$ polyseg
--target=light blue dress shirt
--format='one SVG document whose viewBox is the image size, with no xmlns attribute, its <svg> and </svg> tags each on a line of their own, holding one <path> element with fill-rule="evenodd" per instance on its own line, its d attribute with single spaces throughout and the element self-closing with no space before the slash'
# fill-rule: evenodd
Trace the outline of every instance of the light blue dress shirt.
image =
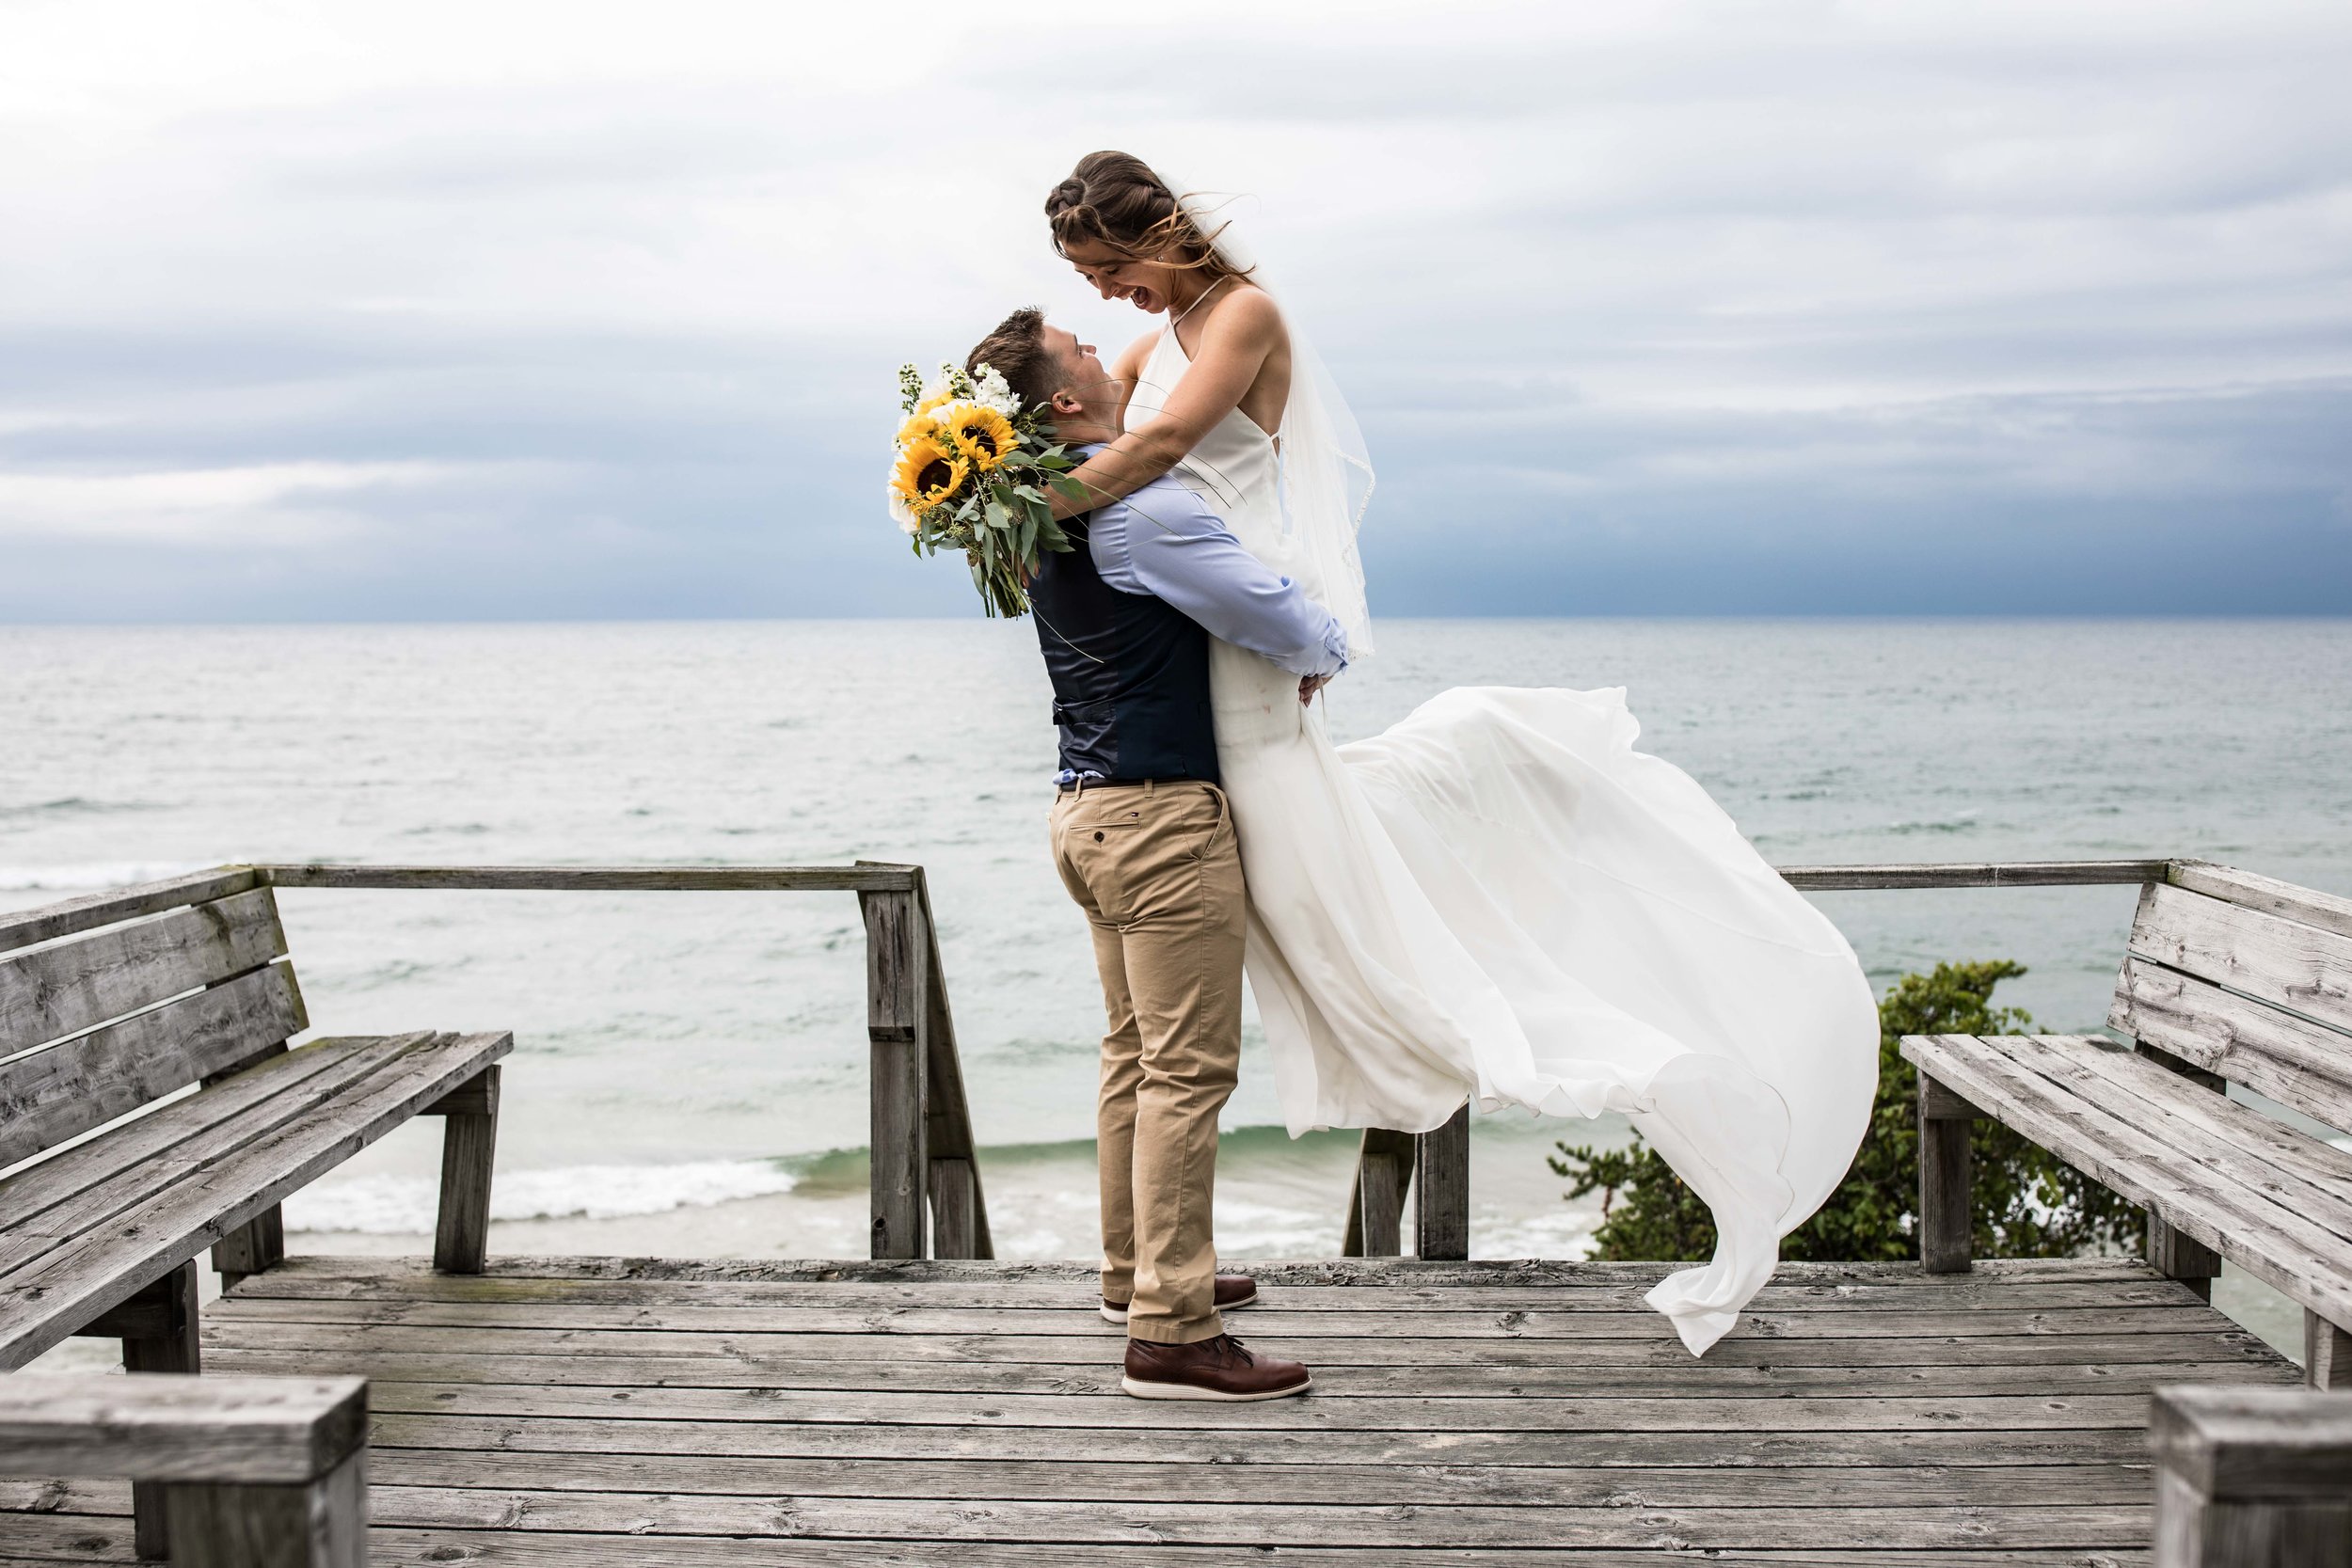
<svg viewBox="0 0 2352 1568">
<path fill-rule="evenodd" d="M 1281 668 L 1303 677 L 1336 675 L 1347 666 L 1346 633 L 1330 612 L 1249 552 L 1200 496 L 1171 477 L 1164 476 L 1092 512 L 1088 531 L 1092 560 L 1103 580 L 1118 591 L 1161 598 L 1219 639 L 1264 657 Z"/>
</svg>

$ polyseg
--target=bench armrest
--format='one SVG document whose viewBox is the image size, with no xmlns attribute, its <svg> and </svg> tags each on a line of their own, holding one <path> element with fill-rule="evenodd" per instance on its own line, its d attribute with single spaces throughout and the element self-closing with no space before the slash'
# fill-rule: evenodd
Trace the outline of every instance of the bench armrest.
<svg viewBox="0 0 2352 1568">
<path fill-rule="evenodd" d="M 367 1431 L 366 1381 L 356 1377 L 324 1379 L 151 1374 L 56 1376 L 17 1374 L 0 1378 L 0 1475 L 77 1476 L 219 1484 L 303 1484 L 320 1480 L 363 1447 Z"/>
</svg>

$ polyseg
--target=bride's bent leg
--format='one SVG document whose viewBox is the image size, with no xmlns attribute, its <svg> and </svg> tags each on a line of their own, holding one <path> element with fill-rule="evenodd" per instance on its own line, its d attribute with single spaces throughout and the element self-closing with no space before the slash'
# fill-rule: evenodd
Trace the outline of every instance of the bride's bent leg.
<svg viewBox="0 0 2352 1568">
<path fill-rule="evenodd" d="M 1214 1183 L 1218 1115 L 1237 1082 L 1246 905 L 1236 842 L 1222 793 L 1207 784 L 1186 783 L 1088 792 L 1086 812 L 1073 813 L 1061 835 L 1071 861 L 1116 929 L 1118 964 L 1133 1016 L 1136 1052 L 1132 1079 L 1131 1154 L 1134 1271 L 1127 1326 L 1130 1338 L 1169 1344 L 1192 1343 L 1224 1333 L 1215 1300 Z M 1105 1058 L 1105 1088 L 1112 1084 L 1111 1063 Z M 1104 1149 L 1105 1172 L 1117 1155 Z"/>
</svg>

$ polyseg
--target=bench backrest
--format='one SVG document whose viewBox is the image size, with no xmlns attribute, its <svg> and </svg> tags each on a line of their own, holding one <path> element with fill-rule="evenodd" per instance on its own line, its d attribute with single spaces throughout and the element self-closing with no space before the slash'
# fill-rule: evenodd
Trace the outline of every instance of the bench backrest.
<svg viewBox="0 0 2352 1568">
<path fill-rule="evenodd" d="M 271 888 L 256 874 L 232 872 L 183 879 L 18 915 L 0 916 L 0 1168 L 20 1162 L 188 1085 L 273 1053 L 308 1024 Z"/>
<path fill-rule="evenodd" d="M 2237 1083 L 2339 1130 L 2352 1130 L 2352 901 L 2205 862 L 2176 862 L 2168 882 L 2144 885 L 2108 1022 L 2137 1040 Z"/>
</svg>

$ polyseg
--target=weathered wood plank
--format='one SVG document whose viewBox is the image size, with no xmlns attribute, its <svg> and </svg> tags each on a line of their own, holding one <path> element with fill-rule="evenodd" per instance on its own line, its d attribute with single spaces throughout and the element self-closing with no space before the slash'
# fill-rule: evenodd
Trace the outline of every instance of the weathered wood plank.
<svg viewBox="0 0 2352 1568">
<path fill-rule="evenodd" d="M 1650 1508 L 1323 1507 L 1286 1505 L 1156 1503 L 1145 1509 L 1002 1499 L 984 1505 L 918 1499 L 694 1497 L 378 1487 L 372 1496 L 374 1516 L 387 1526 L 636 1533 L 640 1535 L 1131 1544 L 1250 1548 L 1273 1539 L 1353 1547 L 1631 1547 L 1716 1550 L 1869 1541 L 1885 1552 L 1995 1545 L 2084 1547 L 2146 1542 L 2148 1512 L 2129 1505 L 2011 1507 L 1987 1503 L 1957 1510 L 1756 1507 L 1713 1510 Z"/>
<path fill-rule="evenodd" d="M 1470 1107 L 1466 1102 L 1441 1128 L 1416 1135 L 1413 1145 L 1417 1256 L 1426 1259 L 1464 1259 L 1470 1253 Z"/>
<path fill-rule="evenodd" d="M 309 1022 L 290 966 L 280 962 L 72 1039 L 0 1064 L 0 1164 L 13 1164 L 120 1117 L 306 1028 Z"/>
<path fill-rule="evenodd" d="M 2136 1203 L 2160 1206 L 2176 1227 L 2302 1304 L 2352 1314 L 2352 1277 L 2341 1271 L 2342 1238 L 2259 1196 L 2214 1186 L 2206 1172 L 2184 1165 L 2177 1151 L 2019 1066 L 1992 1039 L 1945 1036 L 1906 1037 L 1900 1044 L 1906 1057 L 1959 1088 L 1989 1113 Z"/>
<path fill-rule="evenodd" d="M 436 1269 L 460 1275 L 479 1275 L 485 1264 L 489 1225 L 501 1068 L 495 1064 L 486 1067 L 441 1102 L 445 1127 L 434 1256 Z M 480 1105 L 481 1109 L 447 1110 L 453 1100 Z"/>
<path fill-rule="evenodd" d="M 860 1363 L 994 1365 L 1098 1370 L 1120 1342 L 1100 1333 L 1024 1336 L 802 1335 L 788 1331 L 788 1318 L 773 1332 L 700 1333 L 675 1328 L 610 1329 L 477 1325 L 463 1328 L 249 1318 L 232 1302 L 207 1315 L 205 1343 L 216 1351 L 278 1349 L 342 1353 L 353 1350 L 590 1360 L 606 1356 L 706 1356 L 736 1361 L 819 1357 L 853 1377 Z M 1944 1338 L 1732 1338 L 1709 1350 L 1708 1367 L 1821 1367 L 1900 1370 L 1915 1367 L 2029 1367 L 2232 1361 L 2248 1368 L 2284 1370 L 2290 1365 L 2250 1333 L 1977 1336 Z M 1688 1367 L 1690 1354 L 1675 1339 L 1450 1340 L 1434 1347 L 1427 1340 L 1378 1334 L 1376 1329 L 1361 1337 L 1325 1337 L 1313 1345 L 1314 1366 L 1424 1370 L 1434 1366 L 1500 1369 Z"/>
<path fill-rule="evenodd" d="M 2157 1138 L 2184 1163 L 2201 1168 L 2224 1188 L 2259 1194 L 2344 1239 L 2344 1251 L 2352 1255 L 2352 1151 L 2337 1149 L 2193 1082 L 2143 1055 L 2086 1036 L 2079 1044 L 2060 1043 L 2070 1037 L 1994 1037 L 1995 1047 L 2022 1067 L 2063 1086 L 2075 1097 Z"/>
<path fill-rule="evenodd" d="M 530 1454 L 512 1451 L 376 1448 L 370 1458 L 373 1478 L 385 1485 L 607 1492 L 1088 1501 L 1221 1503 L 1725 1508 L 1772 1499 L 1786 1505 L 1827 1499 L 1851 1507 L 1958 1507 L 1974 1503 L 2145 1505 L 2151 1479 L 2145 1464 L 1992 1465 L 1976 1467 L 1789 1466 L 1775 1469 L 1763 1486 L 1754 1470 L 1724 1467 L 1547 1467 L 1516 1465 L 1247 1465 L 1083 1462 L 794 1459 L 691 1455 Z"/>
<path fill-rule="evenodd" d="M 1317 1396 L 1329 1399 L 1649 1398 L 1692 1390 L 1714 1398 L 1878 1398 L 1903 1395 L 2145 1394 L 2161 1384 L 2275 1382 L 2284 1386 L 2299 1381 L 2288 1368 L 2257 1369 L 2241 1360 L 2081 1365 L 1854 1367 L 1665 1365 L 1634 1368 L 1480 1366 L 1335 1367 L 1314 1358 Z M 310 1348 L 227 1348 L 215 1341 L 211 1352 L 215 1367 L 250 1375 L 294 1375 L 326 1367 L 371 1379 L 380 1389 L 390 1383 L 489 1384 L 590 1388 L 672 1387 L 1038 1395 L 1118 1392 L 1120 1345 L 1107 1342 L 1089 1365 L 847 1362 L 816 1355 L 812 1345 L 799 1357 L 726 1358 L 709 1355 L 509 1356 L 487 1352 L 410 1352 L 353 1346 L 332 1352 Z"/>
<path fill-rule="evenodd" d="M 0 1201 L 25 1219 L 0 1235 L 0 1281 L 39 1264 L 45 1256 L 146 1203 L 169 1183 L 289 1123 L 309 1117 L 376 1069 L 381 1051 L 431 1038 L 421 1034 L 373 1041 L 345 1039 L 317 1042 L 201 1093 L 171 1103 L 135 1122 L 0 1182 Z"/>
<path fill-rule="evenodd" d="M 2352 900 L 2229 866 L 2198 860 L 2175 860 L 2167 879 L 2175 887 L 2352 938 Z"/>
<path fill-rule="evenodd" d="M 2352 1042 L 2335 1031 L 2143 959 L 2126 956 L 2107 1019 L 2111 1027 L 2338 1128 L 2352 1130 Z"/>
<path fill-rule="evenodd" d="M 273 864 L 258 868 L 278 887 L 392 890 L 755 892 L 759 891 L 907 892 L 914 888 L 919 867 L 862 863 L 850 866 L 480 866 Z"/>
<path fill-rule="evenodd" d="M 152 1333 L 125 1337 L 121 1348 L 124 1369 L 128 1374 L 198 1374 L 201 1370 L 199 1280 L 192 1259 L 143 1288 L 134 1301 L 161 1307 L 161 1321 Z M 142 1557 L 159 1559 L 170 1555 L 171 1541 L 162 1483 L 152 1480 L 136 1480 L 132 1488 L 137 1549 Z"/>
<path fill-rule="evenodd" d="M 925 1100 L 929 1012 L 929 940 L 922 908 L 912 892 L 860 895 L 866 930 L 869 1058 L 869 1154 L 871 1195 L 871 1257 L 915 1259 L 928 1255 L 925 1212 L 929 1171 Z"/>
<path fill-rule="evenodd" d="M 21 1270 L 0 1280 L 0 1367 L 17 1367 L 131 1293 L 135 1285 L 184 1261 L 371 1142 L 512 1049 L 511 1035 L 440 1036 L 386 1055 L 382 1068 L 338 1105 L 336 1116 L 283 1127 L 199 1170 L 189 1171 L 138 1211 L 138 1219 L 81 1238 L 43 1259 L 38 1271 Z"/>
<path fill-rule="evenodd" d="M 1074 1259 L 999 1261 L 664 1258 L 549 1255 L 502 1258 L 495 1273 L 500 1277 L 560 1279 L 917 1284 L 949 1282 L 973 1285 L 1099 1279 L 1099 1266 Z M 1411 1259 L 1377 1260 L 1320 1258 L 1223 1260 L 1255 1275 L 1263 1285 L 1344 1286 L 1356 1290 L 1600 1284 L 1648 1287 L 1688 1264 L 1526 1259 L 1433 1262 Z M 2048 1283 L 2160 1282 L 2142 1260 L 2120 1257 L 1979 1259 L 1972 1281 L 1927 1275 L 1911 1261 L 1781 1262 L 1772 1289 L 1837 1290 L 1855 1285 L 1901 1285 L 1940 1291 L 1980 1288 L 1988 1279 Z M 306 1255 L 288 1260 L 288 1273 L 390 1280 L 403 1274 L 429 1277 L 429 1266 L 418 1259 Z"/>
<path fill-rule="evenodd" d="M 2131 952 L 2343 1032 L 2352 1033 L 2352 937 L 2158 883 L 2145 888 L 2128 943 Z"/>
<path fill-rule="evenodd" d="M 1968 1338 L 1977 1335 L 2053 1337 L 2228 1330 L 2235 1326 L 2172 1283 L 2183 1306 L 1904 1312 L 1747 1311 L 1735 1336 L 1776 1342 L 1791 1338 L 1873 1339 Z M 773 1330 L 780 1319 L 773 1306 L 652 1308 L 623 1304 L 426 1301 L 383 1303 L 343 1298 L 275 1298 L 247 1294 L 275 1272 L 243 1282 L 222 1307 L 252 1321 L 282 1320 L 460 1326 L 527 1325 L 575 1328 L 665 1327 L 717 1332 Z M 1671 1332 L 1653 1310 L 1426 1314 L 1383 1325 L 1401 1340 L 1669 1339 Z M 790 1326 L 802 1334 L 967 1336 L 1068 1335 L 1077 1315 L 1067 1309 L 907 1307 L 832 1309 L 810 1307 L 793 1312 Z M 1359 1313 L 1279 1309 L 1263 1306 L 1248 1308 L 1248 1338 L 1361 1337 L 1369 1321 Z"/>
<path fill-rule="evenodd" d="M 2173 862 L 2157 859 L 2136 860 L 2002 863 L 1935 863 L 1777 867 L 1778 873 L 1795 888 L 1812 891 L 2131 884 L 2163 879 Z"/>
<path fill-rule="evenodd" d="M 285 1268 L 241 1289 L 236 1303 L 269 1299 L 617 1305 L 691 1307 L 759 1307 L 828 1310 L 963 1309 L 1094 1310 L 1095 1297 L 1082 1282 L 975 1282 L 949 1291 L 921 1284 L 555 1279 L 508 1274 L 505 1259 L 497 1273 L 461 1278 L 414 1273 L 400 1275 L 316 1272 L 291 1259 Z M 1768 1285 L 1752 1300 L 1754 1308 L 1771 1312 L 1851 1313 L 2165 1307 L 2194 1307 L 2174 1283 L 2144 1270 L 2139 1277 L 2106 1284 L 1978 1278 L 1952 1281 L 1932 1292 L 1893 1283 L 1832 1287 Z M 1253 1318 L 1269 1311 L 1369 1315 L 1394 1322 L 1399 1334 L 1430 1315 L 1466 1315 L 1488 1319 L 1518 1313 L 1619 1312 L 1645 1308 L 1640 1283 L 1462 1289 L 1400 1287 L 1387 1291 L 1334 1290 L 1262 1282 Z"/>
<path fill-rule="evenodd" d="M 0 953 L 182 907 L 228 897 L 262 884 L 267 879 L 250 866 L 227 866 L 92 894 L 34 909 L 0 914 Z"/>
<path fill-rule="evenodd" d="M 44 1220 L 47 1212 L 215 1128 L 241 1120 L 302 1079 L 325 1069 L 337 1059 L 334 1053 L 317 1053 L 316 1043 L 219 1082 L 202 1094 L 181 1101 L 0 1180 L 0 1206 L 10 1215 L 10 1230 Z"/>
<path fill-rule="evenodd" d="M 0 958 L 0 1055 L 25 1050 L 147 1007 L 179 994 L 220 983 L 285 956 L 286 946 L 270 889 L 262 887 L 138 923 L 107 929 L 72 941 Z"/>
<path fill-rule="evenodd" d="M 359 1447 L 368 1426 L 364 1384 L 357 1378 L 67 1376 L 0 1377 L 0 1471 L 13 1475 L 130 1477 L 159 1481 L 198 1481 L 291 1483 L 314 1479 Z"/>
<path fill-rule="evenodd" d="M 1091 1544 L 915 1542 L 883 1538 L 766 1540 L 703 1537 L 682 1543 L 677 1555 L 652 1556 L 660 1540 L 633 1534 L 509 1531 L 389 1527 L 379 1523 L 369 1538 L 374 1568 L 1100 1568 L 1104 1547 Z M 1280 1568 L 1655 1568 L 1662 1557 L 1655 1550 L 1322 1547 L 1263 1543 L 1249 1549 L 1247 1560 Z M 52 1568 L 56 1561 L 127 1563 L 133 1560 L 119 1523 L 103 1517 L 30 1515 L 17 1522 L 8 1547 L 42 1551 L 40 1559 L 0 1556 L 0 1568 Z M 1943 1550 L 1913 1559 L 1941 1568 L 2145 1568 L 2151 1558 L 2140 1548 L 2109 1546 L 2089 1553 L 2079 1548 Z M 1884 1568 L 1884 1551 L 1797 1547 L 1708 1554 L 1708 1561 L 1793 1568 Z M 1116 1550 L 1120 1568 L 1203 1568 L 1214 1553 L 1196 1546 L 1122 1544 Z"/>
<path fill-rule="evenodd" d="M 771 1390 L 677 1387 L 619 1389 L 392 1382 L 372 1391 L 376 1408 L 388 1412 L 512 1417 L 601 1415 L 641 1419 L 1019 1427 L 1164 1428 L 1174 1418 L 1216 1430 L 1399 1430 L 1422 1432 L 1740 1431 L 1756 1423 L 1758 1406 L 1747 1398 L 1379 1398 L 1283 1401 L 1267 1407 L 1199 1404 L 1179 1417 L 1120 1394 L 990 1395 L 984 1398 L 882 1391 L 798 1390 L 787 1401 Z M 2025 1429 L 2143 1426 L 2146 1397 L 2092 1394 L 2062 1397 L 1889 1396 L 1874 1400 L 1791 1397 L 1772 1402 L 1772 1423 L 1782 1431 L 2010 1431 Z"/>
<path fill-rule="evenodd" d="M 516 1453 L 716 1455 L 861 1461 L 1168 1464 L 1234 1467 L 1348 1464 L 1422 1467 L 1468 1465 L 1712 1468 L 1755 1475 L 1760 1492 L 1782 1466 L 1909 1466 L 1962 1469 L 2004 1465 L 2069 1466 L 2146 1463 L 2145 1432 L 2136 1427 L 1970 1431 L 1783 1432 L 1749 1425 L 1730 1432 L 1578 1431 L 1293 1431 L 1178 1424 L 1123 1429 L 714 1422 L 654 1418 L 499 1416 L 377 1413 L 371 1434 L 376 1449 L 490 1449 Z"/>
</svg>

